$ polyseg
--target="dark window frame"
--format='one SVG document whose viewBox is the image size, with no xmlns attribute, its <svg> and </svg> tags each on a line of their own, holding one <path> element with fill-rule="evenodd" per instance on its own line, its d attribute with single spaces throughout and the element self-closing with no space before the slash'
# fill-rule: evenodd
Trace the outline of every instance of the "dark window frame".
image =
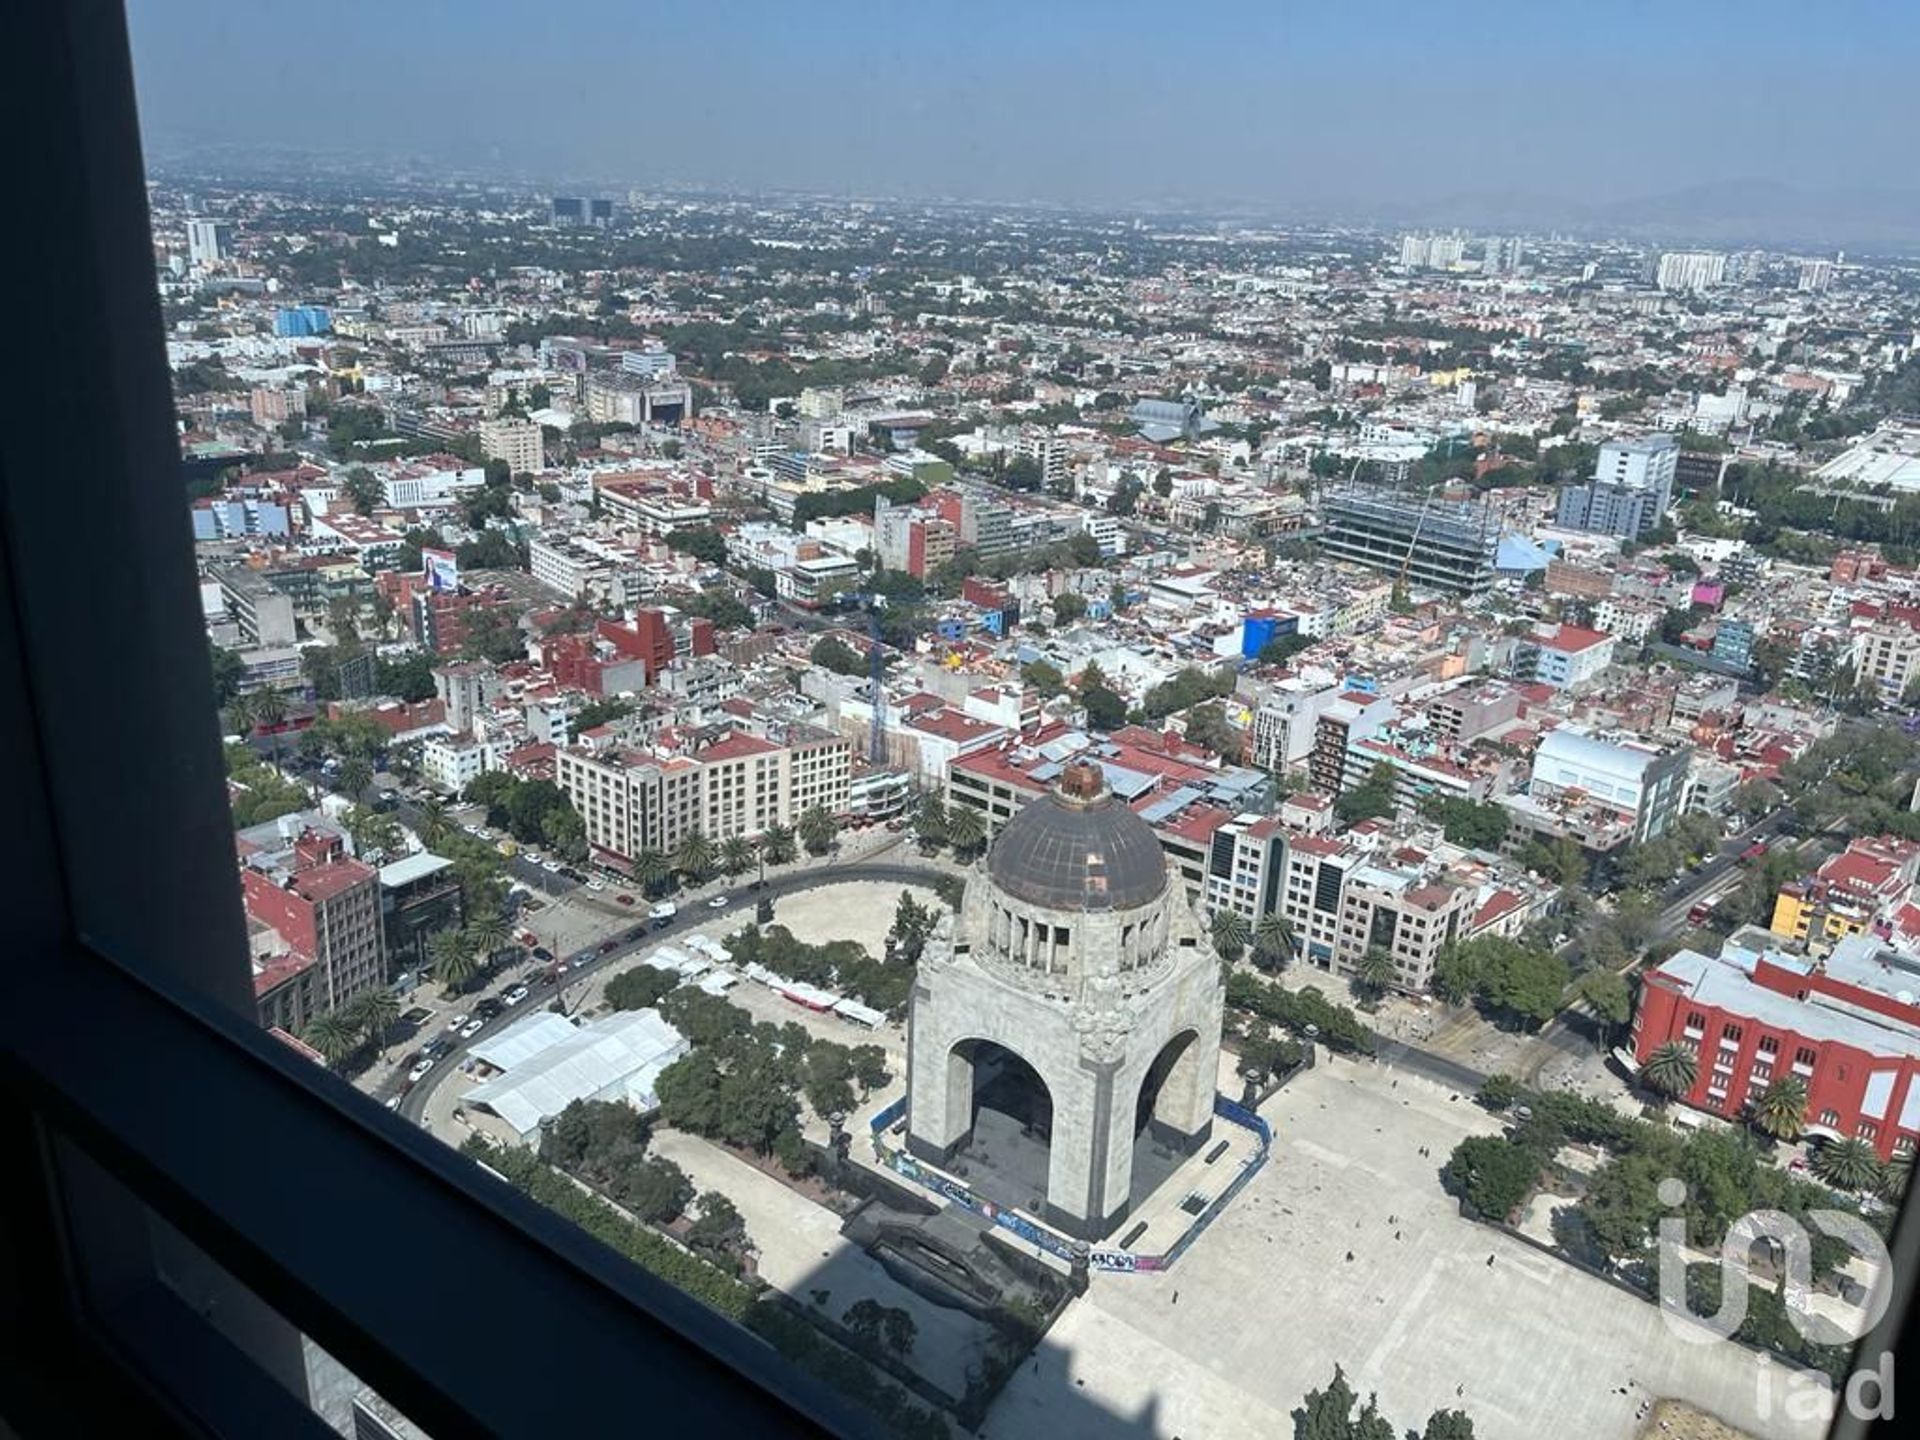
<svg viewBox="0 0 1920 1440">
<path fill-rule="evenodd" d="M 12 802 L 0 845 L 9 880 L 8 955 L 0 970 L 0 1110 L 25 1159 L 0 1207 L 0 1415 L 17 1433 L 320 1434 L 304 1399 L 302 1333 L 434 1435 L 595 1433 L 643 1405 L 650 1425 L 699 1433 L 874 1434 L 877 1426 L 746 1331 L 641 1270 L 261 1031 L 255 1021 L 225 782 L 164 351 L 125 19 L 118 0 L 74 0 L 13 15 L 0 78 L 33 121 L 33 143 L 16 147 L 16 190 L 41 222 L 8 227 L 15 335 L 32 335 L 33 362 L 7 388 L 14 414 L 0 432 L 0 735 Z M 444 1321 L 481 1305 L 485 1333 Z"/>
</svg>

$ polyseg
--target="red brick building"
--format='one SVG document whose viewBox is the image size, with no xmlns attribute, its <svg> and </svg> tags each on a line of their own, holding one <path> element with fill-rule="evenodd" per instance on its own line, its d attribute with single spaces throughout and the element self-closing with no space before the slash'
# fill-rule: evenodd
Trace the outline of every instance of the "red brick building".
<svg viewBox="0 0 1920 1440">
<path fill-rule="evenodd" d="M 319 1008 L 333 1010 L 385 980 L 381 932 L 380 894 L 377 871 L 345 855 L 339 836 L 309 831 L 294 842 L 291 863 L 262 869 L 257 862 L 243 867 L 242 876 L 246 913 L 275 931 L 293 955 L 313 960 L 317 969 L 315 1002 Z"/>
<path fill-rule="evenodd" d="M 1844 938 L 1823 961 L 1773 951 L 1755 952 L 1728 945 L 1717 958 L 1684 949 L 1646 975 L 1633 1023 L 1632 1048 L 1638 1064 L 1667 1042 L 1684 1043 L 1698 1054 L 1696 1081 L 1685 1103 L 1724 1117 L 1738 1118 L 1766 1087 L 1788 1074 L 1802 1077 L 1808 1090 L 1807 1133 L 1820 1138 L 1865 1138 L 1885 1158 L 1914 1151 L 1920 1136 L 1920 964 L 1866 934 Z"/>
</svg>

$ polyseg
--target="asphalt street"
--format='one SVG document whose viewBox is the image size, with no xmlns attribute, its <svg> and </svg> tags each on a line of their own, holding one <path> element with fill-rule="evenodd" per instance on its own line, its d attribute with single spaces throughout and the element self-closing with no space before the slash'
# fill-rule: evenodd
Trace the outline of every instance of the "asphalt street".
<svg viewBox="0 0 1920 1440">
<path fill-rule="evenodd" d="M 629 963 L 635 956 L 715 918 L 702 892 L 680 898 L 677 916 L 656 928 L 641 914 L 612 950 L 594 955 L 569 968 L 565 977 L 557 976 L 549 965 L 537 977 L 522 977 L 530 992 L 526 1001 L 489 1022 L 471 1040 L 458 1039 L 422 1081 L 407 1092 L 398 1110 L 409 1119 L 418 1119 L 432 1090 L 446 1074 L 456 1071 L 469 1048 L 532 1010 L 545 1007 L 562 991 L 605 968 Z M 927 885 L 951 872 L 936 865 L 903 858 L 881 859 L 865 856 L 799 870 L 767 880 L 758 892 L 741 885 L 732 891 L 736 911 L 767 897 L 776 903 L 782 897 L 814 888 L 856 881 Z M 397 1069 L 373 1093 L 386 1099 L 404 1086 L 405 1072 Z"/>
</svg>

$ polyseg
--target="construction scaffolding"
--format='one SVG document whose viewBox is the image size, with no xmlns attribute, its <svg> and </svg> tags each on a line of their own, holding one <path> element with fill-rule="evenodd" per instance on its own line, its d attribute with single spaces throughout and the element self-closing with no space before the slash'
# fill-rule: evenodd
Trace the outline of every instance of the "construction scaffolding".
<svg viewBox="0 0 1920 1440">
<path fill-rule="evenodd" d="M 1387 487 L 1345 484 L 1322 496 L 1323 528 L 1320 541 L 1324 554 L 1394 575 L 1405 584 L 1459 594 L 1482 594 L 1494 584 L 1499 528 L 1490 506 L 1483 500 L 1449 500 L 1422 493 Z"/>
</svg>

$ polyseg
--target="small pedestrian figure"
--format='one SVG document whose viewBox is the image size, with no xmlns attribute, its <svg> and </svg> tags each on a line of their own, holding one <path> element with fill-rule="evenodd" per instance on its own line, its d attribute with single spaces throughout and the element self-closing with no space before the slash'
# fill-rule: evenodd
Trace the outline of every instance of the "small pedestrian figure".
<svg viewBox="0 0 1920 1440">
<path fill-rule="evenodd" d="M 1487 1259 L 1486 1263 L 1488 1267 L 1492 1267 L 1495 1259 L 1494 1255 L 1490 1254 Z"/>
<path fill-rule="evenodd" d="M 1347 1262 L 1352 1262 L 1354 1259 L 1354 1253 L 1350 1249 L 1346 1254 L 1345 1258 Z"/>
</svg>

